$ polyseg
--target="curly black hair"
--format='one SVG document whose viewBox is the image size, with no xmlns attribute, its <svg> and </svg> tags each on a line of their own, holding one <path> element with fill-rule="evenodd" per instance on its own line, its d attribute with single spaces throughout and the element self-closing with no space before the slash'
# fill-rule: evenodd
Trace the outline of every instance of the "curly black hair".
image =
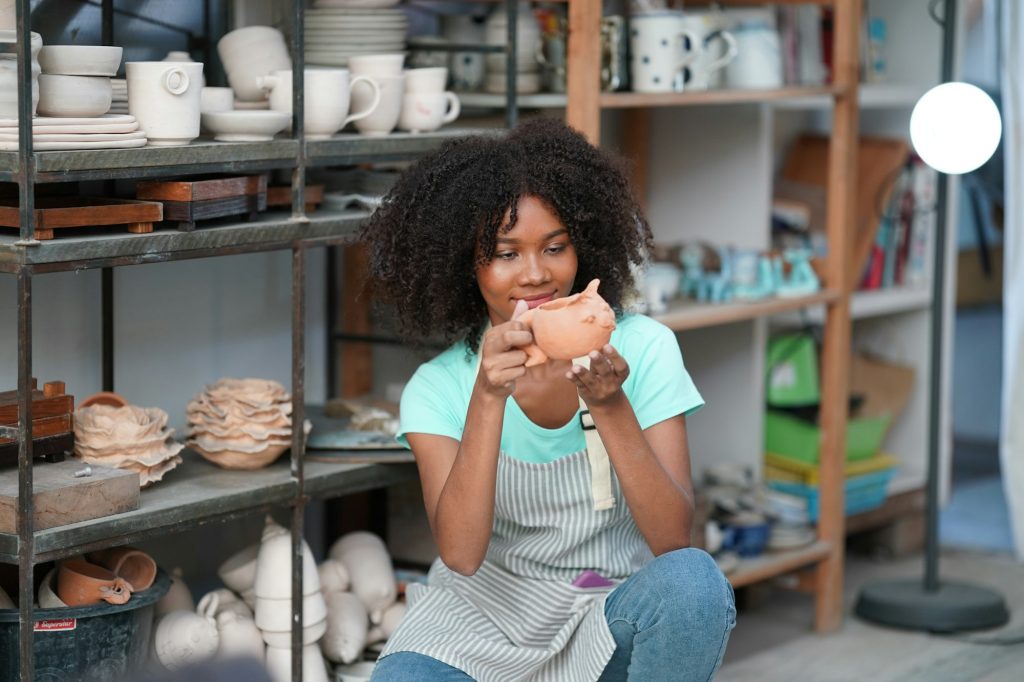
<svg viewBox="0 0 1024 682">
<path fill-rule="evenodd" d="M 651 246 L 651 230 L 630 188 L 623 161 L 592 146 L 584 137 L 557 119 L 538 117 L 500 136 L 486 134 L 451 140 L 416 162 L 399 179 L 361 231 L 360 240 L 367 246 L 371 284 L 375 298 L 396 310 L 399 333 L 414 343 L 441 336 L 446 344 L 465 339 L 474 350 L 487 323 L 487 308 L 476 283 L 476 268 L 491 261 L 505 214 L 511 215 L 505 232 L 516 224 L 518 199 L 529 195 L 545 201 L 568 231 L 579 262 L 571 293 L 581 291 L 593 278 L 601 279 L 600 294 L 621 315 L 623 297 L 634 285 L 630 264 L 640 264 Z"/>
</svg>

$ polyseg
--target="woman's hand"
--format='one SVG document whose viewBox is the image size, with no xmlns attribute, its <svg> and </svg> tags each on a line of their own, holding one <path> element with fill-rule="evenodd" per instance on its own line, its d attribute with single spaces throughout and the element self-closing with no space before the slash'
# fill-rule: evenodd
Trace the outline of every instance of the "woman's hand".
<svg viewBox="0 0 1024 682">
<path fill-rule="evenodd" d="M 514 392 L 516 379 L 525 375 L 527 354 L 520 348 L 533 342 L 532 334 L 524 323 L 516 319 L 529 308 L 525 301 L 519 301 L 510 321 L 490 328 L 484 336 L 481 351 L 481 362 L 477 380 L 478 386 L 489 394 L 505 399 Z"/>
<path fill-rule="evenodd" d="M 592 351 L 589 355 L 590 369 L 574 364 L 566 377 L 576 385 L 579 394 L 589 408 L 599 407 L 611 404 L 623 396 L 621 388 L 629 373 L 628 363 L 610 344 L 606 344 L 600 351 Z"/>
</svg>

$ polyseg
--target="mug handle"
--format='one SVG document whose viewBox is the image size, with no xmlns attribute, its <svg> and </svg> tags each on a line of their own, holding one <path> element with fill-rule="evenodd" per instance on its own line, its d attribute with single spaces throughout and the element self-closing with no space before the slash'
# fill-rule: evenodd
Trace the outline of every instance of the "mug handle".
<svg viewBox="0 0 1024 682">
<path fill-rule="evenodd" d="M 442 120 L 442 124 L 450 123 L 458 117 L 461 111 L 461 105 L 458 97 L 453 91 L 446 91 L 444 94 L 448 101 L 449 107 L 447 112 Z"/>
<path fill-rule="evenodd" d="M 378 106 L 380 101 L 380 91 L 379 84 L 374 80 L 367 76 L 358 76 L 352 80 L 349 87 L 350 93 L 350 102 L 351 100 L 351 93 L 356 84 L 360 82 L 365 82 L 373 89 L 373 101 L 366 109 L 361 112 L 352 114 L 345 118 L 340 129 L 342 129 L 350 122 L 364 118 L 374 112 Z"/>
<path fill-rule="evenodd" d="M 180 95 L 188 90 L 190 83 L 190 79 L 187 73 L 181 67 L 174 67 L 164 72 L 162 79 L 163 87 L 170 93 L 174 95 Z M 172 85 L 172 78 L 177 77 L 177 82 Z"/>
<path fill-rule="evenodd" d="M 721 30 L 708 36 L 709 40 L 720 39 L 726 43 L 727 48 L 725 53 L 707 66 L 708 72 L 712 72 L 728 65 L 738 55 L 738 46 L 735 38 L 731 32 L 725 30 Z"/>
<path fill-rule="evenodd" d="M 701 43 L 698 36 L 693 32 L 685 29 L 679 32 L 678 37 L 685 47 L 684 39 L 689 41 L 691 47 L 676 65 L 676 70 L 680 70 L 690 65 L 696 60 L 700 53 L 700 47 Z"/>
</svg>

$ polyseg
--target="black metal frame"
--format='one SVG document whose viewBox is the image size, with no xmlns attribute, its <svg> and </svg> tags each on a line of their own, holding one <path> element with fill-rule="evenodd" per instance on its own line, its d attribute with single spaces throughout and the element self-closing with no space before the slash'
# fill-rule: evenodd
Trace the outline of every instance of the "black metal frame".
<svg viewBox="0 0 1024 682">
<path fill-rule="evenodd" d="M 16 181 L 19 187 L 20 225 L 17 241 L 0 239 L 0 271 L 17 276 L 18 429 L 0 429 L 0 434 L 18 438 L 17 553 L 0 552 L 0 563 L 16 559 L 19 569 L 19 678 L 24 682 L 34 680 L 33 631 L 34 565 L 69 555 L 233 518 L 284 503 L 292 507 L 292 679 L 302 678 L 302 545 L 304 509 L 309 500 L 304 463 L 304 411 L 306 291 L 305 284 L 308 249 L 348 243 L 365 213 L 311 219 L 305 215 L 305 178 L 307 166 L 412 158 L 435 147 L 454 132 L 415 136 L 396 134 L 381 141 L 350 135 L 307 144 L 304 133 L 304 2 L 293 2 L 293 138 L 265 143 L 228 145 L 202 142 L 177 148 L 35 153 L 32 140 L 31 0 L 16 0 L 19 113 L 19 152 L 0 153 L 0 181 Z M 285 249 L 292 251 L 292 376 L 293 430 L 288 487 L 242 507 L 211 512 L 183 523 L 158 523 L 123 529 L 111 536 L 37 552 L 33 522 L 32 413 L 32 280 L 38 274 L 101 268 L 103 388 L 114 388 L 113 268 L 117 266 Z M 292 208 L 290 218 L 214 230 L 208 233 L 131 235 L 99 246 L 73 240 L 43 246 L 35 237 L 34 195 L 36 183 L 151 177 L 219 171 L 263 170 L 292 167 Z M 316 477 L 315 495 L 322 497 L 369 489 L 414 476 L 415 470 L 407 466 L 375 467 Z M 516 0 L 505 0 L 509 16 L 507 124 L 512 127 L 516 121 L 515 68 Z M 115 11 L 112 0 L 101 0 L 102 22 L 102 43 L 113 43 Z M 459 46 L 465 50 L 496 51 L 493 46 Z M 328 312 L 328 330 L 335 324 L 333 307 Z"/>
</svg>

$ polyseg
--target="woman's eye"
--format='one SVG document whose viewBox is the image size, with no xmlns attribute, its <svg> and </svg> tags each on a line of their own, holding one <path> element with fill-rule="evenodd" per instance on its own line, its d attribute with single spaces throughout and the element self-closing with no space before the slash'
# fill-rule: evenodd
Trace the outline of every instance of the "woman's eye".
<svg viewBox="0 0 1024 682">
<path fill-rule="evenodd" d="M 501 260 L 511 260 L 516 256 L 515 252 L 504 252 L 495 254 L 495 258 Z"/>
<path fill-rule="evenodd" d="M 548 253 L 559 253 L 563 252 L 567 247 L 563 244 L 559 244 L 557 245 L 553 245 L 548 248 Z"/>
</svg>

